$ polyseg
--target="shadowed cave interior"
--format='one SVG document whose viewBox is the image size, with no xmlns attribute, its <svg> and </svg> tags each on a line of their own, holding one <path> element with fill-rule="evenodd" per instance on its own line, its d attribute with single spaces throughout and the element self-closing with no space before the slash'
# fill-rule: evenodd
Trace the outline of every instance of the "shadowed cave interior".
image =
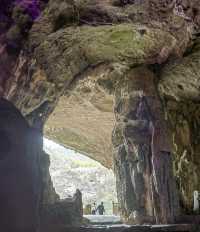
<svg viewBox="0 0 200 232">
<path fill-rule="evenodd" d="M 192 232 L 199 232 L 200 216 L 200 132 L 200 5 L 198 0 L 0 0 L 0 184 L 0 230 L 6 232 L 122 232 L 141 231 L 154 232 L 158 231 L 173 232 L 177 231 Z M 120 224 L 116 225 L 112 223 L 94 224 L 84 216 L 86 197 L 82 188 L 75 190 L 70 179 L 73 175 L 73 168 L 68 169 L 66 173 L 66 194 L 60 198 L 56 192 L 55 176 L 59 173 L 59 168 L 50 166 L 53 155 L 49 157 L 50 148 L 44 149 L 44 137 L 55 143 L 84 155 L 99 163 L 115 176 L 115 184 L 111 181 L 111 174 L 104 178 L 104 184 L 109 190 L 117 203 L 119 208 Z M 78 166 L 74 173 L 86 179 Z M 100 165 L 95 170 L 99 179 Z M 80 155 L 72 163 L 81 161 Z M 116 194 L 110 189 L 115 186 Z M 71 188 L 75 194 L 68 193 Z M 72 151 L 71 158 L 75 155 Z M 75 180 L 80 184 L 80 179 Z"/>
</svg>

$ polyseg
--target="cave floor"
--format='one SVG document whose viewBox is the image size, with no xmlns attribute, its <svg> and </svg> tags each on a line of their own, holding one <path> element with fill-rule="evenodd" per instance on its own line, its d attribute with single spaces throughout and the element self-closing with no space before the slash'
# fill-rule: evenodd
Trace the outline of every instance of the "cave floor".
<svg viewBox="0 0 200 232">
<path fill-rule="evenodd" d="M 118 224 L 122 224 L 120 217 L 121 216 L 109 215 L 84 215 L 84 218 L 88 219 L 90 222 L 90 224 L 97 225 L 101 225 L 105 224 L 103 225 Z"/>
<path fill-rule="evenodd" d="M 62 228 L 61 230 L 57 230 L 54 232 L 200 232 L 200 228 L 199 225 L 186 224 L 172 225 L 152 225 L 154 226 L 146 225 L 144 226 L 140 225 L 130 226 L 120 224 L 122 225 L 105 225 L 99 226 L 101 225 L 96 225 L 85 227 L 74 227 Z"/>
</svg>

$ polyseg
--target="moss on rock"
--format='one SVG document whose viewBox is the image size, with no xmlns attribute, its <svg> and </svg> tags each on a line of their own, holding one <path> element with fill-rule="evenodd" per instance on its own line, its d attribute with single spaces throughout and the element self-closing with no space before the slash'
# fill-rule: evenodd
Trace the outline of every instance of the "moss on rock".
<svg viewBox="0 0 200 232">
<path fill-rule="evenodd" d="M 154 63 L 158 61 L 161 51 L 166 48 L 173 52 L 176 45 L 176 40 L 170 33 L 157 29 L 145 27 L 142 27 L 144 33 L 141 34 L 141 26 L 129 24 L 120 24 L 122 25 L 105 26 L 91 27 L 87 26 L 83 26 L 79 28 L 73 27 L 69 27 L 53 34 L 46 38 L 35 51 L 35 54 L 37 61 L 43 68 L 46 72 L 49 79 L 53 81 L 56 76 L 56 84 L 59 82 L 65 83 L 65 88 L 68 80 L 70 82 L 74 76 L 82 72 L 86 67 L 100 63 L 112 63 L 114 62 L 123 64 L 129 67 L 145 63 Z"/>
<path fill-rule="evenodd" d="M 103 62 L 107 61 L 125 63 L 129 65 L 133 65 L 151 62 L 156 59 L 163 47 L 167 47 L 174 48 L 176 42 L 175 38 L 168 33 L 162 31 L 158 29 L 154 29 L 145 27 L 142 29 L 145 31 L 143 35 L 140 32 L 141 27 L 137 25 L 125 24 L 113 26 L 101 26 L 96 28 L 90 27 L 83 27 L 80 34 L 81 42 L 81 46 L 90 62 L 91 63 Z"/>
<path fill-rule="evenodd" d="M 200 136 L 199 132 L 200 122 L 200 107 L 199 103 L 200 97 L 199 91 L 200 87 L 200 53 L 197 48 L 194 53 L 190 54 L 181 60 L 169 64 L 163 69 L 159 86 L 159 91 L 163 98 L 168 118 L 171 124 L 172 133 L 174 138 L 174 169 L 179 187 L 184 213 L 193 213 L 193 192 L 196 190 L 200 192 L 200 164 L 199 160 L 200 146 Z"/>
</svg>

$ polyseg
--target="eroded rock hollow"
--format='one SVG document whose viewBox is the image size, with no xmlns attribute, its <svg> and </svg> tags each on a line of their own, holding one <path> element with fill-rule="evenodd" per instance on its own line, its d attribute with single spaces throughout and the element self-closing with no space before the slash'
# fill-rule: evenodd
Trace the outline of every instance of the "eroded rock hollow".
<svg viewBox="0 0 200 232">
<path fill-rule="evenodd" d="M 199 99 L 200 75 L 199 71 L 200 43 L 199 33 L 200 21 L 200 6 L 198 1 L 177 0 L 165 1 L 150 0 L 136 1 L 110 0 L 87 0 L 13 1 L 1 1 L 5 6 L 0 8 L 0 88 L 1 97 L 8 99 L 20 110 L 31 126 L 57 142 L 87 155 L 100 162 L 104 165 L 115 170 L 119 204 L 123 218 L 134 223 L 172 223 L 182 220 L 182 215 L 193 215 L 193 197 L 194 191 L 200 192 L 200 161 L 199 157 L 200 147 L 199 120 L 200 116 Z M 54 203 L 57 199 L 48 172 L 48 159 L 43 152 L 41 156 L 45 164 L 41 166 L 43 202 Z"/>
</svg>

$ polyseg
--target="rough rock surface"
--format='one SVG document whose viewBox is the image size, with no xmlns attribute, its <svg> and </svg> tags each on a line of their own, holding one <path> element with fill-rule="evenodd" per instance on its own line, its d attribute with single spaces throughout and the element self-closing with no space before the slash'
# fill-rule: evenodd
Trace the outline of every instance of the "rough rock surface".
<svg viewBox="0 0 200 232">
<path fill-rule="evenodd" d="M 59 201 L 59 194 L 58 196 L 53 185 L 53 182 L 52 182 L 49 170 L 50 166 L 50 160 L 49 155 L 44 152 L 41 155 L 40 160 L 40 164 L 42 180 L 42 204 L 46 205 L 51 204 L 52 204 Z"/>
<path fill-rule="evenodd" d="M 58 63 L 70 62 L 66 68 L 61 65 L 57 68 L 53 65 L 53 70 L 49 70 L 52 60 L 46 67 L 48 68 L 47 72 L 53 77 L 55 75 L 66 80 L 63 75 L 67 78 L 71 80 L 73 76 L 78 74 L 76 84 L 71 84 L 77 87 L 71 87 L 69 101 L 65 98 L 61 98 L 54 112 L 47 122 L 46 129 L 47 136 L 51 138 L 51 136 L 59 142 L 65 145 L 76 149 L 81 152 L 91 154 L 96 159 L 110 168 L 112 161 L 111 133 L 114 122 L 113 107 L 113 93 L 117 80 L 123 73 L 125 68 L 145 62 L 150 63 L 160 59 L 160 50 L 165 47 L 171 50 L 175 47 L 176 39 L 168 33 L 164 33 L 159 29 L 151 29 L 147 27 L 142 27 L 145 32 L 145 37 L 140 34 L 140 26 L 133 27 L 131 24 L 125 25 L 90 27 L 84 26 L 79 29 L 73 28 L 68 28 L 55 35 L 58 41 L 57 46 L 51 46 L 55 39 L 52 37 L 37 48 L 39 60 L 46 63 L 45 58 L 51 54 L 59 54 L 60 47 L 65 50 L 62 57 L 57 57 Z M 99 65 L 96 63 L 111 62 L 118 63 L 115 65 Z M 60 121 L 57 120 L 58 115 L 60 116 Z M 70 43 L 66 42 L 71 38 Z M 121 45 L 126 43 L 126 47 Z M 70 44 L 74 44 L 73 48 Z"/>
<path fill-rule="evenodd" d="M 0 99 L 0 137 L 1 135 L 0 144 L 0 181 L 1 185 L 0 196 L 0 203 L 1 207 L 0 212 L 0 226 L 2 231 L 10 231 L 8 232 L 20 231 L 35 232 L 39 222 L 38 212 L 42 186 L 39 165 L 40 167 L 40 156 L 42 152 L 42 139 L 41 134 L 34 129 L 30 128 L 27 122 L 16 108 L 8 101 Z"/>
<path fill-rule="evenodd" d="M 182 201 L 185 202 L 185 207 L 186 213 L 191 211 L 193 207 L 193 192 L 195 189 L 199 190 L 199 178 L 200 174 L 199 167 L 199 160 L 200 138 L 198 130 L 200 123 L 199 119 L 200 117 L 200 107 L 199 100 L 200 96 L 199 92 L 200 78 L 199 68 L 200 64 L 199 61 L 200 53 L 196 47 L 194 51 L 183 59 L 168 65 L 164 68 L 159 85 L 160 92 L 163 98 L 167 115 L 173 129 L 174 157 L 174 164 L 175 174 L 178 180 L 179 186 L 181 193 Z"/>
<path fill-rule="evenodd" d="M 83 212 L 82 203 L 82 197 L 81 193 L 78 189 L 73 197 L 49 204 L 45 205 L 41 213 L 40 230 L 42 232 L 48 231 L 51 227 L 55 227 L 59 228 L 61 226 L 68 226 L 77 225 L 75 226 L 81 225 L 82 221 Z"/>
<path fill-rule="evenodd" d="M 123 80 L 119 85 L 116 91 L 115 112 L 117 121 L 113 135 L 113 141 L 115 149 L 115 160 L 117 179 L 119 179 L 118 188 L 118 192 L 122 203 L 121 207 L 125 217 L 129 217 L 129 220 L 134 220 L 141 224 L 144 221 L 165 223 L 174 221 L 175 217 L 179 215 L 179 208 L 177 191 L 173 177 L 172 168 L 172 139 L 170 135 L 167 123 L 164 116 L 159 98 L 153 82 L 155 77 L 153 73 L 145 67 L 140 67 L 130 71 L 125 76 Z M 122 177 L 127 175 L 127 179 Z M 129 181 L 128 185 L 124 181 Z M 126 88 L 126 97 L 124 94 Z"/>
<path fill-rule="evenodd" d="M 43 151 L 40 155 L 40 160 L 39 164 L 41 174 L 40 175 L 41 186 L 40 205 L 40 232 L 46 231 L 52 226 L 57 226 L 55 227 L 70 225 L 80 225 L 82 221 L 83 211 L 82 194 L 78 189 L 73 197 L 63 198 L 65 199 L 60 199 L 59 195 L 56 192 L 52 182 L 49 170 L 50 166 L 50 159 L 48 154 Z"/>
<path fill-rule="evenodd" d="M 184 224 L 186 225 L 177 225 L 153 226 L 143 225 L 145 226 L 139 226 L 137 225 L 128 227 L 123 225 L 122 227 L 121 225 L 115 226 L 99 226 L 89 227 L 85 226 L 81 227 L 61 227 L 56 229 L 52 227 L 50 228 L 49 232 L 69 232 L 67 231 L 74 232 L 162 232 L 197 232 L 199 231 L 199 227 L 198 226 L 190 225 Z"/>
<path fill-rule="evenodd" d="M 1 95 L 13 102 L 27 118 L 31 125 L 41 130 L 46 122 L 45 133 L 59 142 L 87 154 L 110 168 L 113 164 L 112 147 L 120 152 L 115 153 L 115 169 L 117 174 L 118 192 L 122 208 L 130 219 L 137 221 L 138 212 L 137 207 L 145 213 L 143 219 L 151 217 L 158 222 L 173 222 L 179 208 L 176 198 L 180 197 L 181 214 L 192 213 L 192 197 L 194 189 L 200 191 L 199 180 L 199 73 L 199 21 L 200 13 L 198 1 L 176 0 L 151 0 L 147 1 L 99 0 L 50 0 L 38 19 L 34 18 L 35 14 L 30 14 L 26 4 L 16 8 L 10 5 L 13 1 L 6 1 L 5 8 L 0 11 L 3 18 L 0 28 L 0 67 L 3 71 L 0 75 Z M 111 141 L 112 126 L 116 123 L 116 127 Z M 137 159 L 133 162 L 129 159 L 131 155 Z M 142 69 L 144 73 L 133 75 Z M 35 5 L 38 10 L 42 9 L 39 5 Z M 150 159 L 139 160 L 144 156 Z M 118 161 L 124 165 L 117 166 Z M 145 79 L 152 78 L 150 82 Z M 178 190 L 178 196 L 176 192 L 176 186 Z"/>
</svg>

